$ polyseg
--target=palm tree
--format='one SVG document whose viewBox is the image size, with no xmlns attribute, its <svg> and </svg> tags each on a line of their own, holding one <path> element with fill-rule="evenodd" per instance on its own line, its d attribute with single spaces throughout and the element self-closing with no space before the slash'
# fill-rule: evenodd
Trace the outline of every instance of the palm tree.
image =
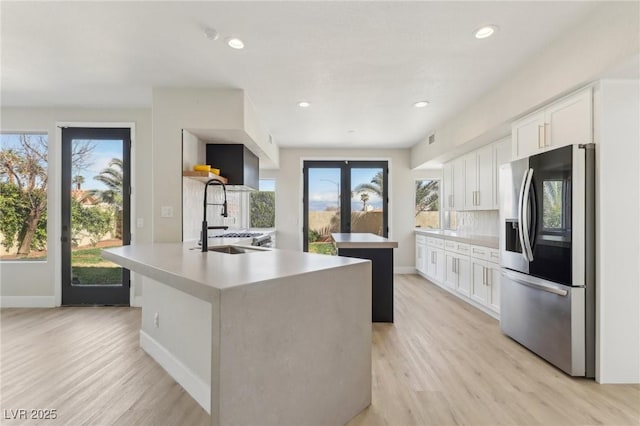
<svg viewBox="0 0 640 426">
<path fill-rule="evenodd" d="M 81 190 L 81 186 L 85 181 L 85 180 L 84 176 L 80 175 L 77 175 L 73 177 L 72 183 L 76 185 L 76 190 L 79 191 Z"/>
<path fill-rule="evenodd" d="M 122 193 L 123 185 L 123 160 L 119 158 L 112 158 L 109 163 L 107 168 L 104 168 L 94 179 L 102 183 L 107 186 L 107 190 L 92 190 L 90 193 L 104 203 L 114 206 L 114 214 L 116 221 L 116 225 L 115 234 L 116 238 L 122 238 L 123 214 L 123 197 Z"/>
<path fill-rule="evenodd" d="M 354 188 L 354 192 L 358 193 L 367 192 L 371 192 L 377 195 L 381 198 L 383 197 L 383 189 L 384 191 L 383 182 L 383 171 L 379 171 L 371 180 L 369 183 L 360 184 Z"/>
<path fill-rule="evenodd" d="M 103 203 L 114 205 L 121 208 L 122 206 L 123 166 L 123 161 L 119 158 L 112 158 L 109 163 L 107 168 L 104 168 L 94 179 L 102 183 L 107 186 L 107 190 L 92 190 L 92 195 L 96 196 Z"/>
<path fill-rule="evenodd" d="M 369 195 L 367 192 L 363 192 L 362 194 L 361 192 L 360 198 L 363 204 L 362 210 L 363 212 L 366 211 L 366 204 L 369 199 Z"/>
<path fill-rule="evenodd" d="M 418 180 L 416 183 L 415 201 L 416 211 L 415 216 L 424 211 L 437 211 L 439 206 L 439 180 Z"/>
</svg>

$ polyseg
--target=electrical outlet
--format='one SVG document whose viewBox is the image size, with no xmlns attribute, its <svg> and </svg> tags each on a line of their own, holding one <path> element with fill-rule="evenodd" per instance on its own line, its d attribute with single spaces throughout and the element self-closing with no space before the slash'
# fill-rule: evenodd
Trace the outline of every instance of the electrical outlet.
<svg viewBox="0 0 640 426">
<path fill-rule="evenodd" d="M 159 313 L 157 312 L 155 312 L 154 317 L 154 324 L 155 328 L 159 328 Z"/>
<path fill-rule="evenodd" d="M 164 218 L 172 218 L 173 216 L 173 207 L 171 206 L 162 206 L 161 209 L 161 217 Z"/>
</svg>

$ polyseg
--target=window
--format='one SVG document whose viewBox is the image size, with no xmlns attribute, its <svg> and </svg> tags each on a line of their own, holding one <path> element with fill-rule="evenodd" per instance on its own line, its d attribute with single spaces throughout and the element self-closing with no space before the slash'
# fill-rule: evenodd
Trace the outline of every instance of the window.
<svg viewBox="0 0 640 426">
<path fill-rule="evenodd" d="M 267 179 L 261 179 L 259 182 L 259 191 L 251 192 L 249 196 L 249 204 L 250 228 L 275 228 L 275 180 Z"/>
<path fill-rule="evenodd" d="M 47 209 L 48 135 L 44 133 L 1 133 L 0 138 L 0 218 L 0 260 L 47 260 Z"/>
<path fill-rule="evenodd" d="M 415 185 L 415 227 L 431 229 L 440 229 L 440 210 L 439 206 L 440 190 L 440 181 L 436 179 L 426 179 L 422 180 L 416 180 Z"/>
</svg>

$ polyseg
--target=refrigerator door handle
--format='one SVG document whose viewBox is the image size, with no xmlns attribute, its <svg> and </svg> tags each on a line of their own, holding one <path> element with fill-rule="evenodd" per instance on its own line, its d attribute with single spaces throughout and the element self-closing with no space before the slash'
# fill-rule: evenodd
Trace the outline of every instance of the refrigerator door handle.
<svg viewBox="0 0 640 426">
<path fill-rule="evenodd" d="M 501 274 L 507 278 L 520 284 L 540 290 L 551 293 L 561 296 L 568 296 L 568 291 L 549 284 L 547 284 L 537 280 L 536 281 L 528 280 L 506 270 L 502 270 Z"/>
<path fill-rule="evenodd" d="M 530 169 L 527 169 L 525 172 L 523 177 L 519 194 L 518 209 L 518 233 L 521 249 L 522 247 L 522 255 L 528 263 L 529 259 L 525 251 L 523 213 L 524 191 L 528 174 Z"/>
<path fill-rule="evenodd" d="M 522 220 L 521 224 L 523 233 L 522 238 L 524 242 L 523 253 L 529 262 L 533 261 L 533 255 L 529 232 L 530 220 L 532 219 L 529 217 L 530 195 L 531 183 L 534 171 L 530 168 L 527 175 L 523 192 L 522 214 L 521 215 Z"/>
</svg>

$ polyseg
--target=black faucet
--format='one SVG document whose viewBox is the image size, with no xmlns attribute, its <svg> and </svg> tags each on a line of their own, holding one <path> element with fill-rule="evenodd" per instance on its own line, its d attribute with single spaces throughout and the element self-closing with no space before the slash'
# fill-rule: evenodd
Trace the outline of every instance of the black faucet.
<svg viewBox="0 0 640 426">
<path fill-rule="evenodd" d="M 208 235 L 207 212 L 207 205 L 215 205 L 222 206 L 222 211 L 221 215 L 226 218 L 228 217 L 227 206 L 227 202 L 226 187 L 223 183 L 216 179 L 209 179 L 205 184 L 204 195 L 202 231 L 201 234 L 201 252 L 208 252 Z M 222 186 L 224 197 L 224 201 L 222 204 L 218 203 L 207 203 L 207 195 L 208 189 L 210 185 L 218 185 Z"/>
</svg>

